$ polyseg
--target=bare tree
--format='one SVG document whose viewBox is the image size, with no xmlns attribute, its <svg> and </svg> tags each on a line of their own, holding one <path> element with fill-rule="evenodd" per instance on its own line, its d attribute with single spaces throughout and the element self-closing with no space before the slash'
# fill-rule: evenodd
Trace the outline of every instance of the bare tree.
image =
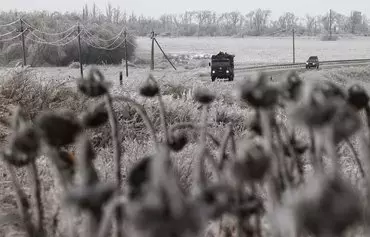
<svg viewBox="0 0 370 237">
<path fill-rule="evenodd" d="M 229 16 L 232 26 L 232 34 L 237 34 L 238 31 L 240 31 L 240 27 L 243 18 L 241 13 L 237 11 L 233 11 L 233 12 L 228 13 L 228 18 Z"/>
<path fill-rule="evenodd" d="M 296 26 L 297 24 L 298 18 L 293 14 L 295 13 L 288 12 L 279 17 L 278 23 L 279 21 L 279 26 L 281 29 L 285 29 L 289 30 Z"/>
<path fill-rule="evenodd" d="M 112 22 L 113 14 L 113 8 L 110 2 L 109 1 L 106 7 L 106 17 L 108 22 Z"/>
<path fill-rule="evenodd" d="M 253 24 L 255 32 L 257 35 L 261 35 L 265 29 L 269 18 L 271 14 L 271 12 L 270 10 L 266 10 L 258 9 L 254 12 L 253 19 Z"/>
<path fill-rule="evenodd" d="M 92 14 L 94 21 L 96 19 L 97 13 L 96 5 L 97 4 L 93 3 Z"/>
<path fill-rule="evenodd" d="M 313 35 L 316 34 L 315 26 L 316 24 L 316 17 L 311 16 L 307 14 L 305 17 L 306 27 L 306 29 L 309 35 Z"/>
<path fill-rule="evenodd" d="M 121 15 L 121 11 L 119 6 L 117 6 L 117 7 L 113 9 L 113 22 L 117 24 L 119 23 Z"/>
<path fill-rule="evenodd" d="M 198 24 L 198 38 L 200 35 L 201 29 L 208 18 L 210 18 L 212 15 L 211 11 L 199 11 L 196 13 L 196 17 Z"/>
<path fill-rule="evenodd" d="M 352 34 L 354 34 L 360 31 L 363 31 L 362 26 L 363 28 L 363 17 L 361 12 L 357 11 L 353 11 L 350 16 L 349 19 L 349 23 L 350 29 Z"/>
</svg>

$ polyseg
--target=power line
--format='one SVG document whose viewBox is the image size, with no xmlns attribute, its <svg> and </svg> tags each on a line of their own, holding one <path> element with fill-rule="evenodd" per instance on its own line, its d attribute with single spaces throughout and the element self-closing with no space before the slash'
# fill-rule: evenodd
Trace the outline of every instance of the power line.
<svg viewBox="0 0 370 237">
<path fill-rule="evenodd" d="M 45 44 L 55 46 L 64 46 L 72 42 L 78 38 L 82 32 L 81 32 L 78 34 L 72 39 L 65 43 L 61 44 L 56 44 L 48 42 L 44 42 L 36 40 L 33 39 L 28 37 L 29 36 L 25 36 L 25 38 L 29 39 L 29 40 L 39 44 Z"/>
<path fill-rule="evenodd" d="M 127 39 L 127 42 L 132 46 L 135 48 L 137 48 L 137 46 Z"/>
<path fill-rule="evenodd" d="M 21 36 L 22 34 L 22 32 L 17 35 L 11 38 L 0 40 L 0 42 L 8 42 L 13 40 Z"/>
<path fill-rule="evenodd" d="M 4 34 L 0 35 L 0 38 L 7 36 L 15 32 L 17 32 L 17 29 L 14 30 L 9 32 L 8 32 Z"/>
<path fill-rule="evenodd" d="M 117 38 L 124 32 L 125 28 L 124 26 L 119 33 L 112 38 L 110 39 L 104 39 L 97 37 L 97 39 L 103 42 L 109 42 L 116 39 Z M 83 25 L 81 25 L 84 30 L 88 35 L 96 37 L 97 36 L 95 36 Z"/>
<path fill-rule="evenodd" d="M 99 47 L 103 47 L 108 48 L 115 44 L 120 37 L 119 37 L 121 35 L 118 35 L 118 36 L 114 41 L 107 46 L 96 46 Z M 90 39 L 91 42 L 93 42 L 94 38 L 92 38 L 96 36 L 91 36 L 90 38 L 87 34 L 87 38 Z"/>
<path fill-rule="evenodd" d="M 56 41 L 52 42 L 47 41 L 44 39 L 38 36 L 32 32 L 30 32 L 30 34 L 37 38 L 38 41 L 52 44 L 55 44 L 63 41 L 72 35 L 74 33 L 73 31 L 69 33 L 69 34 L 62 38 Z"/>
<path fill-rule="evenodd" d="M 104 50 L 111 51 L 116 49 L 122 46 L 125 42 L 135 48 L 137 48 L 137 46 L 129 40 L 128 41 L 127 35 L 121 40 L 117 46 L 115 44 L 121 39 L 122 33 L 125 29 L 124 26 L 121 30 L 117 35 L 110 39 L 103 39 L 95 35 L 88 30 L 86 26 L 82 25 L 83 30 L 78 34 L 74 37 L 66 42 L 60 43 L 72 36 L 74 28 L 76 28 L 77 24 L 64 31 L 55 33 L 46 32 L 36 28 L 27 22 L 23 20 L 18 20 L 5 25 L 0 25 L 0 27 L 6 26 L 10 26 L 20 21 L 25 24 L 28 28 L 22 32 L 13 37 L 0 40 L 0 42 L 4 42 L 11 41 L 19 37 L 28 30 L 31 34 L 25 35 L 25 38 L 35 43 L 43 45 L 64 46 L 76 40 L 79 36 L 83 35 L 86 36 L 81 39 L 88 45 L 94 48 Z M 56 36 L 68 33 L 67 35 L 62 38 L 55 41 L 48 41 L 34 33 L 37 32 L 49 36 Z M 106 46 L 97 45 L 96 39 L 97 40 L 106 42 L 113 41 L 113 42 Z M 10 35 L 13 33 L 17 32 L 17 28 L 15 30 L 7 32 L 1 35 L 0 34 L 0 38 Z M 116 46 L 112 47 L 114 45 Z"/>
<path fill-rule="evenodd" d="M 0 28 L 11 26 L 19 22 L 21 20 L 19 19 L 18 19 L 14 21 L 13 22 L 2 25 L 0 25 Z"/>
<path fill-rule="evenodd" d="M 62 35 L 70 31 L 75 29 L 77 25 L 74 25 L 68 29 L 62 32 L 52 33 L 43 31 L 35 27 L 23 20 L 22 20 L 24 24 L 34 31 L 36 31 L 42 34 L 48 35 L 59 36 L 57 35 Z"/>
<path fill-rule="evenodd" d="M 92 45 L 92 44 L 85 40 L 87 39 L 83 38 L 82 39 L 83 41 L 90 46 L 94 48 L 99 49 L 110 51 L 114 50 L 118 48 L 125 43 L 125 39 L 123 39 L 123 41 L 118 45 L 112 48 L 101 47 Z"/>
</svg>

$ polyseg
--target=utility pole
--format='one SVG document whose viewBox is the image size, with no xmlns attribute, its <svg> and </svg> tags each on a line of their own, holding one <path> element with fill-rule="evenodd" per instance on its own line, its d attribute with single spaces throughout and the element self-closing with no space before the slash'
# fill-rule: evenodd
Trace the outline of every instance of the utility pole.
<svg viewBox="0 0 370 237">
<path fill-rule="evenodd" d="M 157 40 L 156 40 L 154 31 L 152 31 L 151 34 L 152 43 L 151 54 L 151 70 L 154 70 L 154 43 L 156 43 L 159 48 L 168 62 L 169 62 L 174 69 L 177 70 L 175 66 L 173 64 L 169 59 L 160 45 Z"/>
<path fill-rule="evenodd" d="M 128 77 L 128 60 L 127 55 L 128 57 L 127 49 L 128 51 L 127 42 L 127 32 L 125 29 L 124 33 L 125 41 L 125 63 L 126 73 L 126 77 Z"/>
<path fill-rule="evenodd" d="M 83 73 L 82 58 L 82 54 L 81 50 L 82 52 L 81 45 L 81 39 L 80 35 L 81 29 L 80 30 L 80 25 L 78 22 L 78 42 L 79 48 L 78 46 L 79 58 L 80 68 L 81 78 L 83 78 Z"/>
<path fill-rule="evenodd" d="M 293 28 L 293 64 L 295 64 L 295 28 Z"/>
<path fill-rule="evenodd" d="M 330 8 L 329 17 L 329 31 L 330 33 L 329 40 L 333 39 L 332 38 L 332 11 Z"/>
<path fill-rule="evenodd" d="M 151 70 L 154 70 L 154 42 L 155 36 L 154 29 L 151 33 L 152 44 L 151 51 Z"/>
<path fill-rule="evenodd" d="M 24 20 L 20 19 L 20 26 L 21 36 L 22 42 L 23 58 L 23 66 L 26 66 L 26 52 L 25 41 L 24 34 L 23 21 Z"/>
<path fill-rule="evenodd" d="M 177 69 L 176 68 L 172 63 L 167 56 L 158 42 L 154 37 L 154 39 L 155 41 L 161 51 L 167 60 L 176 71 Z"/>
</svg>

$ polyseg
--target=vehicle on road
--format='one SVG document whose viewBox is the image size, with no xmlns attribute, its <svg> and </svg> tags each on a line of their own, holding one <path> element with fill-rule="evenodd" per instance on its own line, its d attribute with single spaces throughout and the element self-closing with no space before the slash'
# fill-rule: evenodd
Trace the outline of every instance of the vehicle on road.
<svg viewBox="0 0 370 237">
<path fill-rule="evenodd" d="M 211 68 L 211 77 L 212 81 L 216 81 L 216 78 L 224 79 L 228 79 L 229 81 L 233 81 L 234 79 L 234 59 L 235 55 L 229 54 L 225 52 L 219 52 L 218 54 L 214 55 L 211 56 L 211 63 L 210 61 L 209 65 Z"/>
<path fill-rule="evenodd" d="M 314 68 L 319 69 L 319 63 L 320 65 L 319 61 L 318 56 L 310 56 L 306 63 L 306 69 Z"/>
</svg>

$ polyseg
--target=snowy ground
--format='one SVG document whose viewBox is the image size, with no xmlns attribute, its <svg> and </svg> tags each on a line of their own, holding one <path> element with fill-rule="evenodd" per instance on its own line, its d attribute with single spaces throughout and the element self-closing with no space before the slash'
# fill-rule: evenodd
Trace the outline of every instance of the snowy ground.
<svg viewBox="0 0 370 237">
<path fill-rule="evenodd" d="M 291 63 L 293 55 L 292 44 L 292 38 L 286 37 L 254 37 L 242 38 L 212 37 L 200 37 L 164 38 L 158 37 L 157 39 L 166 53 L 170 55 L 185 55 L 182 57 L 192 56 L 201 57 L 217 53 L 220 51 L 225 51 L 236 55 L 235 60 L 237 64 L 252 64 L 275 63 Z M 337 41 L 321 41 L 320 38 L 302 38 L 298 37 L 295 41 L 296 55 L 296 62 L 303 62 L 307 60 L 310 55 L 317 55 L 320 60 L 331 60 L 365 58 L 369 58 L 370 52 L 370 38 L 363 37 L 349 38 L 344 38 Z M 137 40 L 138 45 L 137 52 L 138 56 L 145 58 L 150 58 L 151 42 L 150 38 L 144 37 Z M 163 57 L 159 48 L 155 44 L 155 55 L 158 57 Z"/>
</svg>

